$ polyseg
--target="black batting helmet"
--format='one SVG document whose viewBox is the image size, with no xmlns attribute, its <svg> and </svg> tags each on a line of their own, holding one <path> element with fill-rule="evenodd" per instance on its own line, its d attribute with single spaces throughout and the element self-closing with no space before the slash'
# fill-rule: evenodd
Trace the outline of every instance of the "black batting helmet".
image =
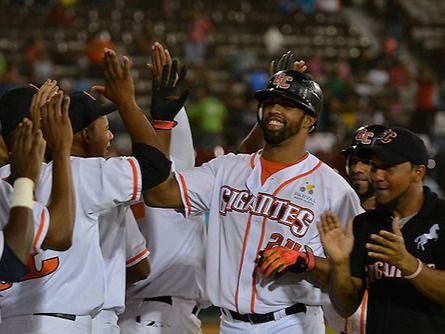
<svg viewBox="0 0 445 334">
<path fill-rule="evenodd" d="M 266 89 L 260 90 L 254 93 L 255 97 L 260 103 L 266 99 L 278 95 L 283 97 L 293 102 L 304 111 L 318 118 L 322 110 L 323 98 L 323 94 L 319 85 L 309 76 L 294 70 L 285 70 L 275 73 L 269 80 Z"/>
<path fill-rule="evenodd" d="M 367 125 L 359 127 L 356 131 L 349 147 L 342 150 L 342 154 L 348 155 L 349 153 L 353 153 L 370 145 L 374 144 L 379 137 L 387 130 L 388 130 L 385 126 L 376 124 L 370 124 L 372 125 Z"/>
</svg>

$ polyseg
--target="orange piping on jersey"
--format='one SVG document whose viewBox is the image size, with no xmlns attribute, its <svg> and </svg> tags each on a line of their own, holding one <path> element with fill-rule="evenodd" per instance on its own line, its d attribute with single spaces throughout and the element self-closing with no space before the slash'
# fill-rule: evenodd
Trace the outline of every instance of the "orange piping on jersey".
<svg viewBox="0 0 445 334">
<path fill-rule="evenodd" d="M 145 218 L 145 206 L 143 202 L 140 202 L 133 205 L 131 205 L 131 209 L 134 216 L 136 220 L 139 220 Z"/>
<path fill-rule="evenodd" d="M 240 283 L 241 273 L 243 265 L 244 256 L 247 244 L 248 234 L 249 236 L 251 222 L 252 216 L 250 213 L 249 216 L 244 236 L 242 252 L 240 262 L 238 276 L 237 286 L 235 294 L 235 304 L 237 312 L 239 312 L 239 302 L 238 304 L 239 289 Z"/>
<path fill-rule="evenodd" d="M 255 154 L 252 154 L 250 161 L 250 165 L 252 169 L 255 167 L 255 159 L 257 155 L 257 153 L 253 153 Z"/>
<path fill-rule="evenodd" d="M 319 161 L 314 168 L 304 173 L 298 175 L 281 183 L 279 187 L 273 192 L 272 196 L 276 196 L 285 186 L 294 181 L 298 179 L 306 176 L 309 175 L 314 172 L 322 165 L 322 161 Z M 256 295 L 256 269 L 255 267 L 254 274 L 252 280 L 252 288 L 251 303 L 251 307 L 252 313 L 256 313 L 254 311 L 254 307 Z M 264 241 L 265 230 L 267 219 L 268 218 L 264 218 L 262 224 L 262 229 L 261 236 L 257 249 L 257 253 L 259 252 L 262 245 Z"/>
<path fill-rule="evenodd" d="M 138 177 L 137 168 L 135 163 L 132 158 L 127 158 L 128 162 L 129 162 L 132 169 L 133 175 L 133 194 L 131 198 L 131 200 L 135 200 L 137 196 L 138 184 Z"/>
<path fill-rule="evenodd" d="M 367 307 L 368 291 L 366 290 L 365 289 L 362 299 L 361 307 L 360 322 L 360 334 L 365 334 L 366 326 L 366 322 L 365 324 L 366 319 Z"/>
<path fill-rule="evenodd" d="M 37 245 L 37 244 L 40 239 L 42 235 L 45 222 L 46 219 L 45 210 L 42 210 L 39 226 L 38 230 L 33 242 L 32 247 L 33 251 L 36 253 L 38 252 Z"/>
<path fill-rule="evenodd" d="M 145 248 L 145 249 L 135 256 L 131 258 L 126 261 L 126 265 L 130 267 L 131 266 L 135 264 L 134 262 L 135 262 L 143 257 L 149 253 L 148 249 Z"/>
<path fill-rule="evenodd" d="M 190 200 L 188 196 L 187 188 L 184 177 L 179 173 L 176 174 L 179 176 L 179 179 L 182 186 L 184 196 L 187 207 L 187 215 L 190 215 L 191 213 L 191 205 Z"/>
</svg>

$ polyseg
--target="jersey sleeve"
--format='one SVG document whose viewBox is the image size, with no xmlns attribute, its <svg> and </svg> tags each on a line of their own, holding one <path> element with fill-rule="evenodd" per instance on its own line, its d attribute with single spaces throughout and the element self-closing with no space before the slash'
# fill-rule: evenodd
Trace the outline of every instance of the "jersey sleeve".
<svg viewBox="0 0 445 334">
<path fill-rule="evenodd" d="M 141 173 L 139 165 L 137 161 L 134 157 L 114 157 L 106 160 L 102 158 L 92 158 L 83 159 L 80 169 L 81 181 L 83 188 L 81 200 L 83 201 L 83 206 L 88 214 L 100 212 L 122 204 L 130 204 L 131 202 L 139 199 L 141 195 Z"/>
<path fill-rule="evenodd" d="M 204 212 L 209 211 L 210 205 L 213 195 L 216 178 L 216 172 L 218 165 L 218 160 L 221 161 L 218 157 L 201 166 L 180 172 L 175 172 L 175 176 L 180 189 L 181 197 L 185 211 L 186 217 Z"/>
<path fill-rule="evenodd" d="M 355 191 L 351 188 L 348 188 L 343 192 L 342 196 L 336 196 L 337 201 L 333 204 L 335 205 L 332 209 L 333 212 L 335 212 L 341 224 L 345 226 L 348 221 L 358 215 L 364 212 L 364 210 L 361 206 L 360 201 Z"/>
<path fill-rule="evenodd" d="M 34 234 L 32 246 L 32 252 L 35 253 L 39 252 L 48 232 L 50 221 L 50 216 L 49 211 L 46 206 L 39 202 L 34 202 L 33 205 Z"/>
<path fill-rule="evenodd" d="M 124 218 L 125 222 L 126 242 L 126 266 L 130 267 L 135 265 L 144 259 L 150 254 L 146 247 L 146 241 L 144 237 L 140 231 L 132 211 L 128 209 Z"/>
<path fill-rule="evenodd" d="M 192 134 L 188 118 L 185 109 L 186 108 L 182 108 L 175 118 L 178 123 L 172 130 L 170 148 L 170 158 L 174 164 L 175 170 L 180 171 L 192 168 L 195 164 L 195 154 L 193 145 Z"/>
</svg>

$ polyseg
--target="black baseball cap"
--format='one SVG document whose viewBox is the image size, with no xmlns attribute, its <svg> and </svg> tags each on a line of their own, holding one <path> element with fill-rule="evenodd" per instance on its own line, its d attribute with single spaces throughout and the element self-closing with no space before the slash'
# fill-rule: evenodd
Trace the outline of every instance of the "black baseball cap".
<svg viewBox="0 0 445 334">
<path fill-rule="evenodd" d="M 71 103 L 70 104 L 69 115 L 73 129 L 73 133 L 77 133 L 87 127 L 97 119 L 101 117 L 109 114 L 117 110 L 117 106 L 115 104 L 111 103 L 100 104 L 91 94 L 85 91 L 81 91 L 70 94 Z"/>
<path fill-rule="evenodd" d="M 8 135 L 17 128 L 20 123 L 26 117 L 30 118 L 30 114 L 29 110 L 33 96 L 39 89 L 35 86 L 30 84 L 16 87 L 12 89 L 5 91 L 0 98 L 0 123 L 2 124 L 1 131 L 2 136 L 4 137 Z"/>
<path fill-rule="evenodd" d="M 415 165 L 423 165 L 428 166 L 429 158 L 427 149 L 422 139 L 407 129 L 400 127 L 392 127 L 383 132 L 375 143 L 368 148 L 371 152 L 375 154 L 378 158 L 391 165 L 397 165 L 406 162 L 410 162 Z"/>
</svg>

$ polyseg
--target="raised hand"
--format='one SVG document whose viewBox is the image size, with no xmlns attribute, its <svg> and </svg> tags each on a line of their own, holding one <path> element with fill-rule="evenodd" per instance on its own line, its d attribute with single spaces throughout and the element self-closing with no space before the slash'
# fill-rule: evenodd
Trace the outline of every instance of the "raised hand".
<svg viewBox="0 0 445 334">
<path fill-rule="evenodd" d="M 153 64 L 148 65 L 152 72 L 153 83 L 152 86 L 152 94 L 151 115 L 153 120 L 158 121 L 162 121 L 173 122 L 174 118 L 184 105 L 190 91 L 185 87 L 186 67 L 182 66 L 178 74 L 178 60 L 172 60 L 169 53 L 160 43 L 156 42 L 153 47 L 152 58 Z"/>
<path fill-rule="evenodd" d="M 69 97 L 64 97 L 63 91 L 59 91 L 48 101 L 40 108 L 41 120 L 41 125 L 44 137 L 47 142 L 53 153 L 63 152 L 61 153 L 70 153 L 73 139 L 73 132 L 70 120 L 68 114 L 70 102 Z"/>
<path fill-rule="evenodd" d="M 31 119 L 33 126 L 34 130 L 40 129 L 40 121 L 41 117 L 40 112 L 40 108 L 45 104 L 58 92 L 59 88 L 56 80 L 52 80 L 48 79 L 38 90 L 38 92 L 34 95 L 31 103 L 30 110 Z"/>
<path fill-rule="evenodd" d="M 407 251 L 402 233 L 399 226 L 400 219 L 398 215 L 394 215 L 392 223 L 392 233 L 388 231 L 382 230 L 377 234 L 371 234 L 370 238 L 371 242 L 366 243 L 366 247 L 368 251 L 368 256 L 385 262 L 400 268 L 405 275 L 413 273 L 417 266 L 417 261 L 415 257 Z"/>
<path fill-rule="evenodd" d="M 325 251 L 328 256 L 329 260 L 335 264 L 344 264 L 349 261 L 349 257 L 352 251 L 354 240 L 352 224 L 352 219 L 348 221 L 345 231 L 343 231 L 337 216 L 332 212 L 323 212 L 320 217 L 320 222 L 317 223 L 317 227 L 319 232 L 321 241 Z"/>
<path fill-rule="evenodd" d="M 134 106 L 136 104 L 135 99 L 135 92 L 133 79 L 131 73 L 131 63 L 128 57 L 122 57 L 122 63 L 119 58 L 119 57 L 114 50 L 106 49 L 104 54 L 105 74 L 105 85 L 93 85 L 92 90 L 104 96 L 119 106 L 120 109 L 130 106 Z"/>
<path fill-rule="evenodd" d="M 43 162 L 46 145 L 46 143 L 43 137 L 41 130 L 34 130 L 32 122 L 28 119 L 25 118 L 23 122 L 19 124 L 17 131 L 16 130 L 15 138 L 11 153 L 11 171 L 14 179 L 25 177 L 33 180 L 35 187 L 39 180 L 41 167 Z"/>
<path fill-rule="evenodd" d="M 294 70 L 300 72 L 304 72 L 307 68 L 307 67 L 304 61 L 302 60 L 297 61 L 297 56 L 290 51 L 287 51 L 289 52 L 283 54 L 278 61 L 273 60 L 271 61 L 269 74 L 272 75 L 279 71 L 286 70 Z"/>
</svg>

